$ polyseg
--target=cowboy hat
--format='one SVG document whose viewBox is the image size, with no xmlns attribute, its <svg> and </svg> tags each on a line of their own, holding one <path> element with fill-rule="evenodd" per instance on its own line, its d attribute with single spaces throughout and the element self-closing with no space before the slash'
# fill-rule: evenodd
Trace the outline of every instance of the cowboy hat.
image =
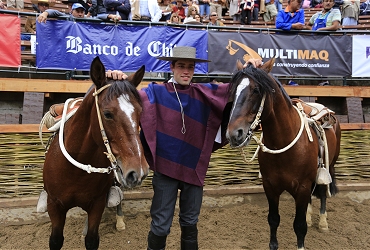
<svg viewBox="0 0 370 250">
<path fill-rule="evenodd" d="M 196 58 L 196 48 L 187 46 L 177 46 L 179 47 L 174 47 L 172 50 L 172 56 L 170 57 L 157 57 L 157 59 L 166 61 L 185 60 L 191 60 L 195 62 L 211 62 L 211 61 L 206 59 Z"/>
<path fill-rule="evenodd" d="M 44 3 L 49 4 L 50 7 L 55 5 L 55 0 L 51 1 L 52 0 L 31 0 L 32 4 L 35 4 L 36 5 L 40 3 Z"/>
</svg>

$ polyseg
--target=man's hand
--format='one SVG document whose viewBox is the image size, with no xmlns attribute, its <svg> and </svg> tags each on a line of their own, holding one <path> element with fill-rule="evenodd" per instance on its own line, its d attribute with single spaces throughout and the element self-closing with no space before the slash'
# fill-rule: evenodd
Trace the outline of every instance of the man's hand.
<svg viewBox="0 0 370 250">
<path fill-rule="evenodd" d="M 49 12 L 45 11 L 40 15 L 38 16 L 37 21 L 40 23 L 44 22 L 45 24 L 47 19 L 48 14 L 48 13 Z"/>
<path fill-rule="evenodd" d="M 248 60 L 243 66 L 244 68 L 248 66 L 248 64 L 250 64 L 254 66 L 252 67 L 258 68 L 262 66 L 263 64 L 263 63 L 261 59 L 254 59 L 252 58 Z"/>
<path fill-rule="evenodd" d="M 110 70 L 106 71 L 106 76 L 108 79 L 119 80 L 123 80 L 127 79 L 128 76 L 123 72 L 119 70 Z"/>
</svg>

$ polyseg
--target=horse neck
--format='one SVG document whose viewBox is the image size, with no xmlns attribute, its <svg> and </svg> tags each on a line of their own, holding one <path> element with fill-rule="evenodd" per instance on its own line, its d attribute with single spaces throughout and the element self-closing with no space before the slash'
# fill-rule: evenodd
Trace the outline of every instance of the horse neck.
<svg viewBox="0 0 370 250">
<path fill-rule="evenodd" d="M 281 138 L 283 146 L 288 144 L 297 134 L 299 130 L 301 122 L 298 114 L 291 103 L 284 96 L 280 89 L 276 89 L 276 96 L 273 98 L 266 98 L 266 101 L 263 113 L 262 112 L 261 121 L 262 128 L 264 135 L 264 139 L 267 140 L 272 139 L 276 144 L 276 138 Z"/>
</svg>

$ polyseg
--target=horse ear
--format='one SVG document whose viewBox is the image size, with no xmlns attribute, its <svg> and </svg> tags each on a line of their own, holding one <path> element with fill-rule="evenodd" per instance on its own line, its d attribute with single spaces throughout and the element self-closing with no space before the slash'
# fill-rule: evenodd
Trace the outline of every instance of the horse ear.
<svg viewBox="0 0 370 250">
<path fill-rule="evenodd" d="M 237 70 L 242 70 L 243 69 L 243 65 L 240 60 L 237 60 L 236 64 Z"/>
<path fill-rule="evenodd" d="M 272 58 L 261 66 L 261 70 L 262 68 L 265 72 L 269 73 L 272 69 L 276 58 L 274 57 Z"/>
<path fill-rule="evenodd" d="M 140 84 L 143 78 L 145 71 L 145 65 L 142 66 L 142 67 L 133 74 L 132 74 L 127 78 L 127 82 L 128 81 L 136 87 Z"/>
<path fill-rule="evenodd" d="M 90 76 L 92 80 L 98 89 L 105 85 L 106 83 L 106 79 L 105 68 L 98 56 L 96 57 L 95 57 L 91 64 L 90 71 Z"/>
</svg>

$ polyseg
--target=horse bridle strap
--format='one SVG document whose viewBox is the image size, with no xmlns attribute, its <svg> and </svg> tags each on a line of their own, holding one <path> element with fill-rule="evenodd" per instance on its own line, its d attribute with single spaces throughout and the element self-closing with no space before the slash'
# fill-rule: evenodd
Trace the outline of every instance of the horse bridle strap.
<svg viewBox="0 0 370 250">
<path fill-rule="evenodd" d="M 98 94 L 102 92 L 102 91 L 110 86 L 110 83 L 97 90 L 93 93 L 95 100 L 100 129 L 102 134 L 103 140 L 108 152 L 109 153 L 105 152 L 107 158 L 111 161 L 112 167 L 102 168 L 97 168 L 93 167 L 89 164 L 84 164 L 80 163 L 71 157 L 65 148 L 64 143 L 64 137 L 63 135 L 64 131 L 64 127 L 66 120 L 67 107 L 72 100 L 75 100 L 72 98 L 68 99 L 65 103 L 61 120 L 61 124 L 59 132 L 59 143 L 61 150 L 63 154 L 70 163 L 79 168 L 89 173 L 105 173 L 109 174 L 113 169 L 116 175 L 117 163 L 116 159 L 112 153 L 109 143 L 109 141 L 107 137 L 102 123 L 101 116 L 99 111 L 98 102 Z"/>
</svg>

